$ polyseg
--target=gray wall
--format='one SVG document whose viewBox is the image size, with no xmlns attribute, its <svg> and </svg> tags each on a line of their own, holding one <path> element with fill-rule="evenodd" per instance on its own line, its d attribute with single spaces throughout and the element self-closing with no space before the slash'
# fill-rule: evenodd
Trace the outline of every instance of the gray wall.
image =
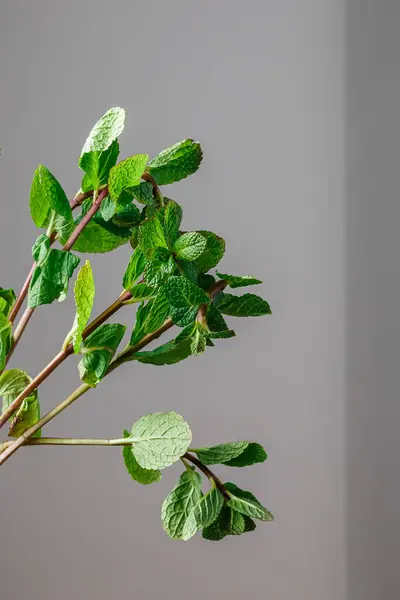
<svg viewBox="0 0 400 600">
<path fill-rule="evenodd" d="M 90 126 L 112 104 L 128 109 L 128 125 L 122 140 L 123 154 L 156 151 L 186 136 L 200 138 L 206 154 L 201 172 L 169 192 L 184 205 L 187 227 L 213 229 L 226 237 L 228 245 L 223 271 L 253 272 L 265 281 L 261 292 L 272 302 L 273 317 L 236 323 L 237 338 L 196 360 L 171 368 L 127 367 L 76 404 L 45 430 L 48 435 L 97 437 L 116 436 L 144 412 L 175 409 L 192 423 L 197 445 L 251 437 L 264 443 L 271 455 L 267 464 L 229 475 L 258 494 L 277 516 L 274 525 L 260 525 L 254 534 L 212 545 L 197 537 L 188 544 L 170 541 L 161 530 L 159 506 L 179 474 L 179 467 L 169 469 L 159 485 L 147 489 L 134 484 L 125 473 L 118 449 L 38 448 L 22 449 L 1 472 L 1 535 L 0 594 L 6 599 L 58 600 L 136 596 L 142 598 L 243 598 L 245 594 L 277 600 L 340 600 L 345 598 L 345 348 L 344 259 L 345 223 L 344 164 L 345 0 L 222 0 L 96 1 L 2 0 L 0 21 L 1 131 L 2 156 L 0 162 L 3 215 L 0 241 L 1 285 L 19 287 L 30 264 L 30 247 L 36 236 L 27 207 L 30 179 L 38 161 L 48 165 L 72 196 L 80 182 L 76 160 Z M 35 373 L 56 353 L 74 315 L 71 299 L 66 304 L 38 310 L 12 363 Z M 116 297 L 129 252 L 126 248 L 94 261 L 97 288 L 96 313 Z M 40 389 L 43 411 L 59 401 L 79 382 L 73 358 Z M 132 324 L 134 314 L 127 308 L 120 319 Z"/>
<path fill-rule="evenodd" d="M 397 0 L 349 0 L 347 21 L 348 55 L 347 89 L 348 107 L 347 116 L 347 321 L 348 395 L 347 435 L 348 439 L 348 514 L 347 519 L 349 600 L 372 600 L 398 597 L 400 588 L 399 556 L 400 552 L 400 488 L 398 467 L 400 407 L 399 399 L 400 331 L 399 313 L 400 297 L 400 239 L 399 234 L 400 212 L 399 194 L 400 184 L 400 41 L 399 37 L 400 5 Z"/>
</svg>

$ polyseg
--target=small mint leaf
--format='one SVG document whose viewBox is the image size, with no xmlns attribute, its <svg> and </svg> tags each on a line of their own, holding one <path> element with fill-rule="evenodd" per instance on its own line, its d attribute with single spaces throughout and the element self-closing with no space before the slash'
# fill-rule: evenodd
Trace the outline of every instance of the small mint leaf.
<svg viewBox="0 0 400 600">
<path fill-rule="evenodd" d="M 111 168 L 109 175 L 109 191 L 112 198 L 117 201 L 123 191 L 130 188 L 138 185 L 146 167 L 148 159 L 148 155 L 144 154 L 139 154 L 128 158 Z"/>
<path fill-rule="evenodd" d="M 214 233 L 208 231 L 200 230 L 199 232 L 207 241 L 207 245 L 202 253 L 195 261 L 196 264 L 200 271 L 200 272 L 204 273 L 213 268 L 219 263 L 223 256 L 225 251 L 225 241 Z"/>
<path fill-rule="evenodd" d="M 267 509 L 262 506 L 251 492 L 242 490 L 232 483 L 228 482 L 225 486 L 231 497 L 227 504 L 233 509 L 248 517 L 258 519 L 264 521 L 273 521 L 274 517 Z"/>
<path fill-rule="evenodd" d="M 163 185 L 173 183 L 185 178 L 197 171 L 202 159 L 202 151 L 199 143 L 195 142 L 191 139 L 187 139 L 177 143 L 161 152 L 149 162 L 147 169 L 151 174 L 159 185 Z"/>
<path fill-rule="evenodd" d="M 34 174 L 30 192 L 30 209 L 32 218 L 35 224 L 38 228 L 47 227 L 49 223 L 50 215 L 52 211 L 57 215 L 64 217 L 68 222 L 72 222 L 72 213 L 70 205 L 63 189 L 57 180 L 44 165 L 39 165 Z"/>
<path fill-rule="evenodd" d="M 241 296 L 236 296 L 223 293 L 217 303 L 217 307 L 220 312 L 226 315 L 237 317 L 253 317 L 271 314 L 271 310 L 268 302 L 256 295 L 252 294 L 245 294 Z"/>
<path fill-rule="evenodd" d="M 89 320 L 93 306 L 95 291 L 95 287 L 92 269 L 89 261 L 86 261 L 85 263 L 78 273 L 74 288 L 74 293 L 76 309 L 76 313 L 74 323 L 68 338 L 72 340 L 75 353 L 79 353 L 82 342 L 82 334 Z"/>
<path fill-rule="evenodd" d="M 68 251 L 64 251 L 56 249 L 51 249 L 41 266 L 36 266 L 30 282 L 28 294 L 28 307 L 33 308 L 43 304 L 49 304 L 66 294 L 69 280 L 80 261 L 80 259 Z"/>
<path fill-rule="evenodd" d="M 125 118 L 125 110 L 119 107 L 113 107 L 106 112 L 96 123 L 86 140 L 81 153 L 81 156 L 88 152 L 97 151 L 106 151 L 112 143 L 122 132 L 124 128 Z"/>
<path fill-rule="evenodd" d="M 220 491 L 216 488 L 212 488 L 211 490 L 201 497 L 190 513 L 183 528 L 182 535 L 182 539 L 186 541 L 195 535 L 195 534 L 199 529 L 210 526 L 218 517 L 224 504 L 224 498 Z"/>
<path fill-rule="evenodd" d="M 207 239 L 199 233 L 195 232 L 187 232 L 180 236 L 175 243 L 173 247 L 173 251 L 177 259 L 185 260 L 190 262 L 198 259 L 205 250 L 207 243 Z"/>
<path fill-rule="evenodd" d="M 175 539 L 182 539 L 182 533 L 186 522 L 191 511 L 202 496 L 201 485 L 201 476 L 192 468 L 190 468 L 181 475 L 177 484 L 163 502 L 161 511 L 161 515 L 164 529 L 170 538 Z"/>
<path fill-rule="evenodd" d="M 32 248 L 32 255 L 33 259 L 36 263 L 37 266 L 41 266 L 47 257 L 50 249 L 50 241 L 49 237 L 45 234 L 40 234 L 36 240 Z"/>
<path fill-rule="evenodd" d="M 232 288 L 236 288 L 254 285 L 260 284 L 263 282 L 257 279 L 252 276 L 235 276 L 221 273 L 217 272 L 217 276 L 221 279 L 227 281 L 229 286 Z"/>
<path fill-rule="evenodd" d="M 122 325 L 118 324 L 102 324 L 92 333 L 86 338 L 81 349 L 84 353 L 78 367 L 80 377 L 84 382 L 94 388 L 104 376 L 123 336 L 126 328 Z"/>
</svg>

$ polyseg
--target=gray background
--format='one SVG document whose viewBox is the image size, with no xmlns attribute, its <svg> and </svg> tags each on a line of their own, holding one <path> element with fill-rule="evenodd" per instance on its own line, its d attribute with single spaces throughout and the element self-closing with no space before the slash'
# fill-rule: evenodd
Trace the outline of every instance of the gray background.
<svg viewBox="0 0 400 600">
<path fill-rule="evenodd" d="M 0 597 L 18 600 L 28 593 L 32 600 L 106 598 L 132 595 L 144 598 L 243 598 L 244 594 L 281 600 L 364 600 L 395 597 L 400 587 L 398 569 L 400 492 L 396 467 L 399 402 L 397 398 L 399 353 L 397 317 L 400 298 L 397 231 L 400 141 L 400 46 L 398 39 L 400 5 L 394 0 L 249 0 L 245 3 L 225 0 L 96 1 L 2 0 L 0 21 L 1 145 L 0 175 L 3 218 L 0 241 L 3 286 L 19 288 L 30 265 L 30 247 L 36 235 L 27 208 L 31 176 L 39 161 L 47 165 L 61 181 L 71 198 L 80 183 L 76 160 L 90 126 L 110 105 L 122 105 L 129 113 L 122 141 L 123 155 L 147 151 L 150 155 L 188 135 L 201 140 L 206 155 L 200 172 L 167 192 L 184 205 L 187 228 L 210 228 L 227 238 L 228 248 L 222 270 L 259 275 L 265 282 L 261 291 L 272 304 L 273 317 L 235 322 L 237 337 L 204 356 L 171 368 L 127 367 L 103 383 L 45 429 L 49 436 L 115 437 L 144 412 L 175 409 L 189 420 L 198 445 L 251 437 L 265 444 L 270 454 L 268 464 L 229 474 L 240 484 L 251 487 L 277 516 L 274 525 L 260 525 L 254 534 L 216 544 L 206 543 L 199 536 L 187 544 L 169 541 L 159 523 L 159 506 L 180 472 L 178 466 L 167 470 L 161 483 L 148 489 L 134 484 L 124 471 L 119 449 L 39 448 L 23 449 L 2 469 L 1 488 Z M 55 354 L 73 319 L 72 300 L 38 310 L 12 363 L 35 373 Z M 129 248 L 93 260 L 97 285 L 96 314 L 117 296 Z M 43 411 L 57 403 L 79 382 L 73 358 L 40 388 Z M 118 317 L 129 325 L 135 319 L 129 307 Z"/>
</svg>

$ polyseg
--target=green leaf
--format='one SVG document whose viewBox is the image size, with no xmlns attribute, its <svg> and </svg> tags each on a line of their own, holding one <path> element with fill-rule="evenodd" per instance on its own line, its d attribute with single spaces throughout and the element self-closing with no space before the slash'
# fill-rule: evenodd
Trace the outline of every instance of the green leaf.
<svg viewBox="0 0 400 600">
<path fill-rule="evenodd" d="M 74 244 L 73 249 L 74 251 L 82 253 L 105 253 L 113 250 L 128 242 L 130 238 L 120 236 L 106 229 L 98 223 L 92 220 L 85 226 L 85 227 Z"/>
<path fill-rule="evenodd" d="M 83 357 L 78 366 L 80 377 L 83 381 L 94 388 L 104 376 L 124 334 L 126 327 L 119 324 L 102 324 L 92 333 L 85 340 L 81 349 L 84 353 Z"/>
<path fill-rule="evenodd" d="M 201 485 L 201 476 L 191 467 L 181 475 L 177 484 L 163 502 L 161 512 L 164 529 L 170 538 L 175 539 L 182 539 L 183 530 L 190 513 L 202 496 Z"/>
<path fill-rule="evenodd" d="M 176 308 L 180 308 L 197 307 L 201 304 L 208 304 L 210 300 L 206 293 L 200 288 L 186 278 L 181 276 L 171 276 L 169 279 L 165 287 L 166 294 L 171 307 Z"/>
<path fill-rule="evenodd" d="M 0 376 L 0 394 L 3 398 L 2 407 L 2 412 L 4 412 L 32 380 L 30 376 L 25 372 L 19 369 L 12 369 L 3 372 Z M 25 431 L 29 427 L 38 421 L 40 417 L 40 409 L 36 389 L 23 403 L 12 420 L 9 435 L 13 437 L 17 437 Z M 33 436 L 40 437 L 40 431 Z"/>
<path fill-rule="evenodd" d="M 224 239 L 209 231 L 200 230 L 199 233 L 206 238 L 207 242 L 205 249 L 199 257 L 195 261 L 200 271 L 204 273 L 213 268 L 219 263 L 225 252 L 225 243 Z"/>
<path fill-rule="evenodd" d="M 248 517 L 243 515 L 237 511 L 232 509 L 228 506 L 224 505 L 216 521 L 209 526 L 203 529 L 203 538 L 214 541 L 218 541 L 229 535 L 240 535 L 249 531 L 253 531 L 256 527 L 254 521 Z"/>
<path fill-rule="evenodd" d="M 189 261 L 193 261 L 200 257 L 205 250 L 207 245 L 207 239 L 199 233 L 195 232 L 187 232 L 178 238 L 174 245 L 173 250 L 177 258 Z"/>
<path fill-rule="evenodd" d="M 178 237 L 183 214 L 182 209 L 174 200 L 170 200 L 167 205 L 165 210 L 164 225 L 164 229 L 166 241 L 169 248 L 172 248 Z"/>
<path fill-rule="evenodd" d="M 123 191 L 138 185 L 146 167 L 148 160 L 148 155 L 144 154 L 140 154 L 130 157 L 119 163 L 110 170 L 109 177 L 109 191 L 112 198 L 117 201 Z"/>
<path fill-rule="evenodd" d="M 28 307 L 33 308 L 43 304 L 50 304 L 61 296 L 66 294 L 69 280 L 78 264 L 81 260 L 68 251 L 64 251 L 56 249 L 51 249 L 41 266 L 36 266 L 30 282 L 28 294 Z"/>
<path fill-rule="evenodd" d="M 97 122 L 90 133 L 82 149 L 81 156 L 88 152 L 97 151 L 105 151 L 112 143 L 122 132 L 124 128 L 125 116 L 125 110 L 119 107 L 113 107 L 106 112 Z"/>
<path fill-rule="evenodd" d="M 0 287 L 0 313 L 7 318 L 16 301 L 16 297 L 15 293 L 13 289 L 5 289 Z"/>
<path fill-rule="evenodd" d="M 6 358 L 11 348 L 12 342 L 12 325 L 7 316 L 0 312 L 0 370 L 4 369 L 6 365 Z"/>
<path fill-rule="evenodd" d="M 202 528 L 207 527 L 213 523 L 217 518 L 224 504 L 224 498 L 220 491 L 216 488 L 212 488 L 210 491 L 203 495 L 193 508 L 188 517 L 183 528 L 182 535 L 182 539 L 186 541 L 195 535 L 198 530 Z"/>
<path fill-rule="evenodd" d="M 133 425 L 131 433 L 133 452 L 135 457 L 140 465 L 146 469 L 163 469 L 175 463 L 186 451 L 190 443 L 192 436 L 189 426 L 180 415 L 172 411 L 167 413 L 156 413 L 147 415 L 142 417 Z"/>
<path fill-rule="evenodd" d="M 224 331 L 215 332 L 211 331 L 207 333 L 207 338 L 210 339 L 228 339 L 236 336 L 235 332 L 232 330 L 222 330 Z"/>
<path fill-rule="evenodd" d="M 134 328 L 131 335 L 130 344 L 132 346 L 136 345 L 143 337 L 146 333 L 145 329 L 145 325 L 146 319 L 151 309 L 153 301 L 151 299 L 147 304 L 141 303 L 137 310 L 136 315 L 136 320 Z"/>
<path fill-rule="evenodd" d="M 110 171 L 116 164 L 119 153 L 119 144 L 116 138 L 106 150 L 95 150 L 84 153 L 79 160 L 79 166 L 85 173 L 88 179 L 85 179 L 83 186 L 85 190 L 92 189 L 96 190 L 100 188 L 100 186 L 107 184 L 108 178 Z"/>
<path fill-rule="evenodd" d="M 163 185 L 173 183 L 187 177 L 197 171 L 202 159 L 202 151 L 199 144 L 190 139 L 179 142 L 164 150 L 149 162 L 147 169 L 155 179 L 159 185 Z"/>
<path fill-rule="evenodd" d="M 206 312 L 206 316 L 207 324 L 211 332 L 220 332 L 229 331 L 228 326 L 225 321 L 220 311 L 216 307 L 214 302 L 208 305 Z"/>
<path fill-rule="evenodd" d="M 178 340 L 178 337 L 150 351 L 137 352 L 132 355 L 131 360 L 136 360 L 142 363 L 155 365 L 159 366 L 175 364 L 187 358 L 191 355 L 191 342 L 190 338 L 182 339 Z"/>
<path fill-rule="evenodd" d="M 37 266 L 41 266 L 47 257 L 50 249 L 50 241 L 49 237 L 45 234 L 40 234 L 36 240 L 32 248 L 32 255 L 33 259 L 36 263 Z"/>
<path fill-rule="evenodd" d="M 154 200 L 153 195 L 153 187 L 151 183 L 146 182 L 142 182 L 138 185 L 130 188 L 129 192 L 130 191 L 138 202 L 144 204 L 153 204 Z"/>
<path fill-rule="evenodd" d="M 267 459 L 267 454 L 264 449 L 260 444 L 253 442 L 248 442 L 248 445 L 240 455 L 229 460 L 224 463 L 226 466 L 237 467 L 244 467 L 263 462 Z"/>
<path fill-rule="evenodd" d="M 168 245 L 165 238 L 163 225 L 157 213 L 154 217 L 144 220 L 139 227 L 139 245 L 146 257 L 150 258 L 154 253 L 155 249 L 160 247 L 168 250 Z"/>
<path fill-rule="evenodd" d="M 107 222 L 111 220 L 114 216 L 115 215 L 117 210 L 117 206 L 115 202 L 109 197 L 111 196 L 108 196 L 102 200 L 100 207 L 100 213 L 102 218 Z"/>
<path fill-rule="evenodd" d="M 160 481 L 162 476 L 160 470 L 145 469 L 140 466 L 135 457 L 132 450 L 132 446 L 123 446 L 123 457 L 126 468 L 128 472 L 134 480 L 143 485 L 148 485 Z M 124 438 L 130 438 L 130 433 L 126 430 L 124 430 Z"/>
<path fill-rule="evenodd" d="M 227 281 L 229 286 L 232 288 L 236 288 L 254 285 L 260 284 L 263 282 L 251 276 L 235 276 L 221 273 L 217 272 L 217 276 L 221 279 Z"/>
<path fill-rule="evenodd" d="M 193 450 L 197 455 L 200 461 L 206 465 L 211 464 L 222 464 L 227 462 L 243 453 L 250 443 L 246 441 L 240 441 L 238 442 L 232 442 L 218 445 L 206 448 L 202 448 Z"/>
<path fill-rule="evenodd" d="M 230 499 L 227 504 L 233 509 L 241 513 L 246 516 L 264 521 L 273 521 L 274 517 L 267 509 L 262 506 L 251 492 L 242 490 L 232 483 L 229 482 L 224 484 L 231 498 Z"/>
<path fill-rule="evenodd" d="M 74 287 L 74 293 L 76 309 L 76 313 L 73 326 L 68 336 L 68 339 L 72 339 L 74 351 L 74 353 L 79 353 L 82 342 L 82 334 L 89 320 L 93 306 L 95 291 L 95 287 L 92 269 L 89 261 L 86 261 L 84 265 L 79 272 Z"/>
<path fill-rule="evenodd" d="M 251 317 L 260 316 L 272 313 L 268 302 L 256 295 L 252 294 L 245 294 L 241 296 L 236 296 L 223 293 L 217 302 L 217 307 L 220 312 L 226 315 L 238 317 Z"/>
<path fill-rule="evenodd" d="M 72 213 L 70 205 L 64 191 L 59 183 L 56 179 L 45 166 L 39 165 L 35 171 L 30 193 L 30 209 L 33 220 L 36 226 L 40 228 L 48 226 L 51 212 L 61 216 L 68 221 L 72 221 Z"/>
<path fill-rule="evenodd" d="M 159 247 L 155 249 L 153 255 L 146 265 L 143 276 L 146 282 L 152 285 L 158 286 L 163 284 L 173 273 L 177 271 L 177 266 L 173 257 L 166 248 Z"/>
<path fill-rule="evenodd" d="M 167 318 L 169 313 L 169 303 L 163 288 L 161 288 L 154 299 L 146 318 L 144 325 L 144 333 L 150 333 L 161 327 L 161 326 Z"/>
<path fill-rule="evenodd" d="M 132 298 L 127 302 L 132 303 L 142 301 L 154 297 L 156 293 L 156 288 L 150 286 L 145 283 L 139 283 L 132 286 L 130 291 Z"/>
<path fill-rule="evenodd" d="M 191 347 L 191 351 L 193 355 L 199 355 L 204 353 L 206 349 L 207 335 L 206 331 L 201 324 L 197 322 L 194 327 L 194 330 L 192 336 Z"/>
</svg>

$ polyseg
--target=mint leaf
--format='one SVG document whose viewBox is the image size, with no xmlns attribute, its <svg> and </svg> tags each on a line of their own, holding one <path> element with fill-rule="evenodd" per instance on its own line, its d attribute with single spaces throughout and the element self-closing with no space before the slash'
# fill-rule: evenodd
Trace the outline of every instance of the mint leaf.
<svg viewBox="0 0 400 600">
<path fill-rule="evenodd" d="M 165 286 L 165 293 L 170 305 L 170 312 L 173 322 L 179 326 L 184 327 L 193 322 L 196 316 L 200 304 L 209 303 L 210 299 L 204 291 L 185 277 L 179 276 L 171 276 Z"/>
<path fill-rule="evenodd" d="M 208 231 L 200 230 L 199 233 L 206 238 L 207 242 L 205 249 L 200 256 L 195 262 L 200 271 L 204 273 L 213 268 L 219 263 L 225 252 L 225 241 L 220 237 L 213 233 Z"/>
<path fill-rule="evenodd" d="M 131 434 L 133 453 L 140 466 L 146 469 L 162 469 L 168 467 L 178 460 L 186 451 L 190 443 L 192 436 L 189 426 L 180 415 L 174 412 L 156 413 L 147 415 L 142 417 L 133 425 Z"/>
<path fill-rule="evenodd" d="M 132 303 L 142 301 L 154 297 L 156 293 L 156 288 L 150 286 L 145 283 L 139 283 L 130 287 L 130 291 L 132 298 L 127 302 Z"/>
<path fill-rule="evenodd" d="M 100 207 L 100 213 L 102 218 L 107 222 L 111 220 L 114 216 L 115 215 L 117 210 L 117 206 L 115 202 L 109 197 L 111 196 L 108 196 L 102 200 Z"/>
<path fill-rule="evenodd" d="M 274 517 L 267 509 L 262 506 L 251 492 L 239 489 L 235 484 L 228 482 L 225 486 L 231 498 L 228 502 L 228 506 L 246 516 L 264 521 L 273 521 Z"/>
<path fill-rule="evenodd" d="M 163 225 L 157 213 L 154 217 L 144 220 L 139 227 L 139 245 L 146 257 L 150 258 L 154 253 L 155 249 L 160 247 L 168 250 L 168 245 L 165 238 Z"/>
<path fill-rule="evenodd" d="M 147 485 L 156 482 L 160 481 L 162 476 L 159 470 L 143 469 L 138 463 L 133 453 L 131 446 L 124 446 L 122 452 L 125 465 L 128 472 L 134 480 L 143 485 Z M 126 430 L 124 430 L 124 438 L 130 438 L 130 433 Z"/>
<path fill-rule="evenodd" d="M 34 390 L 22 403 L 20 407 L 14 416 L 11 422 L 8 434 L 9 436 L 17 438 L 23 434 L 28 428 L 37 423 L 40 419 L 40 407 L 37 390 Z M 41 437 L 41 430 L 39 430 L 31 437 Z"/>
<path fill-rule="evenodd" d="M 209 526 L 203 529 L 203 538 L 214 541 L 218 541 L 229 535 L 240 535 L 249 531 L 253 531 L 256 527 L 254 521 L 248 517 L 247 517 L 225 505 L 224 505 L 217 520 Z"/>
<path fill-rule="evenodd" d="M 0 287 L 0 313 L 6 317 L 8 317 L 9 314 L 16 301 L 16 297 L 15 293 L 13 289 L 5 289 Z"/>
<path fill-rule="evenodd" d="M 104 114 L 95 125 L 86 140 L 81 153 L 81 156 L 89 152 L 107 150 L 112 143 L 122 132 L 124 128 L 125 116 L 125 110 L 119 107 L 113 107 Z"/>
<path fill-rule="evenodd" d="M 151 351 L 137 352 L 132 355 L 131 360 L 136 360 L 142 363 L 155 365 L 159 366 L 175 364 L 185 359 L 191 355 L 191 342 L 190 338 L 182 339 L 178 340 L 178 337 L 162 345 Z"/>
<path fill-rule="evenodd" d="M 103 151 L 97 150 L 87 152 L 82 155 L 79 160 L 79 166 L 86 174 L 82 187 L 87 191 L 91 189 L 97 190 L 103 185 L 107 184 L 108 178 L 111 168 L 115 166 L 116 164 L 119 153 L 119 144 L 117 139 L 115 139 L 108 148 Z"/>
<path fill-rule="evenodd" d="M 217 276 L 221 279 L 227 281 L 229 286 L 232 288 L 236 288 L 254 285 L 260 284 L 263 282 L 251 276 L 235 276 L 221 273 L 217 272 Z"/>
<path fill-rule="evenodd" d="M 173 251 L 178 259 L 193 261 L 200 257 L 205 250 L 207 245 L 207 239 L 199 233 L 195 232 L 187 232 L 178 238 L 173 247 Z"/>
<path fill-rule="evenodd" d="M 36 240 L 32 248 L 32 256 L 34 261 L 36 262 L 37 266 L 41 266 L 47 257 L 50 249 L 50 241 L 49 237 L 45 234 L 40 234 Z"/>
<path fill-rule="evenodd" d="M 123 279 L 123 286 L 125 290 L 129 290 L 140 276 L 143 272 L 146 264 L 146 259 L 139 247 L 134 252 L 131 257 Z"/>
<path fill-rule="evenodd" d="M 191 353 L 194 355 L 199 355 L 204 353 L 206 349 L 207 337 L 207 333 L 201 324 L 197 322 L 194 327 L 192 335 L 191 348 Z"/>
<path fill-rule="evenodd" d="M 41 266 L 36 266 L 30 282 L 28 294 L 28 307 L 33 308 L 43 304 L 50 304 L 62 295 L 66 294 L 69 280 L 78 264 L 81 260 L 68 251 L 64 251 L 56 249 L 50 249 L 48 254 Z"/>
<path fill-rule="evenodd" d="M 104 253 L 109 252 L 128 242 L 128 238 L 114 233 L 106 229 L 101 225 L 93 220 L 91 220 L 85 227 L 74 244 L 73 249 L 74 251 L 82 253 Z"/>
<path fill-rule="evenodd" d="M 0 394 L 3 398 L 3 406 L 2 411 L 8 408 L 11 403 L 30 382 L 31 380 L 30 376 L 25 372 L 19 369 L 11 369 L 3 372 L 0 376 Z"/>
<path fill-rule="evenodd" d="M 193 508 L 188 517 L 183 528 L 182 535 L 182 539 L 186 541 L 195 535 L 198 530 L 204 527 L 207 527 L 213 523 L 217 518 L 224 504 L 224 498 L 220 491 L 216 488 L 213 488 L 203 496 L 200 499 Z"/>
<path fill-rule="evenodd" d="M 136 315 L 136 320 L 134 328 L 131 335 L 130 344 L 132 346 L 134 346 L 142 339 L 146 332 L 145 329 L 145 325 L 146 319 L 151 309 L 153 301 L 151 299 L 147 304 L 141 303 L 137 310 Z"/>
<path fill-rule="evenodd" d="M 173 183 L 187 177 L 197 171 L 202 159 L 202 151 L 199 144 L 190 139 L 179 142 L 164 150 L 149 162 L 147 169 L 155 179 L 159 185 L 163 185 Z"/>
<path fill-rule="evenodd" d="M 177 239 L 179 234 L 179 230 L 182 219 L 182 208 L 175 201 L 171 200 L 167 204 L 165 211 L 164 222 L 164 227 L 165 237 L 169 248 L 172 248 Z"/>
<path fill-rule="evenodd" d="M 57 180 L 44 165 L 39 165 L 34 174 L 30 192 L 30 209 L 32 218 L 37 228 L 48 227 L 50 215 L 52 211 L 56 214 L 61 216 L 68 221 L 72 221 L 72 212 L 67 198 L 63 189 Z"/>
<path fill-rule="evenodd" d="M 163 288 L 161 288 L 154 299 L 151 306 L 146 318 L 144 325 L 144 333 L 150 333 L 161 327 L 161 326 L 167 318 L 169 313 L 169 303 Z"/>
<path fill-rule="evenodd" d="M 158 286 L 163 284 L 173 273 L 177 271 L 177 266 L 173 257 L 166 248 L 158 247 L 154 251 L 145 268 L 143 276 L 146 282 L 152 285 Z"/>
<path fill-rule="evenodd" d="M 206 448 L 202 448 L 193 450 L 197 455 L 200 461 L 204 464 L 223 464 L 243 453 L 250 443 L 246 441 L 240 441 L 238 442 L 232 442 L 218 445 Z"/>
<path fill-rule="evenodd" d="M 128 158 L 111 168 L 109 175 L 109 191 L 112 198 L 117 201 L 124 190 L 138 185 L 146 167 L 148 160 L 148 155 L 144 154 L 139 154 Z"/>
<path fill-rule="evenodd" d="M 201 476 L 191 467 L 181 475 L 177 484 L 163 502 L 161 511 L 161 515 L 164 529 L 170 538 L 175 539 L 182 539 L 183 529 L 191 511 L 202 496 L 201 485 Z"/>
<path fill-rule="evenodd" d="M 258 463 L 264 462 L 267 458 L 267 454 L 264 449 L 260 444 L 253 442 L 248 442 L 248 446 L 243 451 L 241 454 L 223 463 L 227 466 L 236 467 L 243 467 L 252 465 Z"/>
<path fill-rule="evenodd" d="M 12 325 L 7 316 L 0 312 L 0 370 L 4 369 L 6 365 L 6 358 L 11 348 L 12 342 Z"/>
<path fill-rule="evenodd" d="M 104 376 L 123 336 L 126 328 L 122 325 L 118 324 L 102 324 L 92 333 L 85 340 L 81 349 L 84 353 L 83 357 L 78 366 L 79 373 L 80 377 L 84 382 L 94 388 Z"/>
<path fill-rule="evenodd" d="M 206 316 L 207 324 L 211 332 L 219 332 L 228 331 L 228 327 L 220 311 L 216 307 L 214 301 L 208 305 L 206 312 Z"/>
<path fill-rule="evenodd" d="M 271 314 L 270 304 L 258 296 L 253 294 L 245 294 L 241 296 L 236 296 L 223 293 L 217 302 L 217 307 L 220 312 L 226 315 L 238 317 L 263 316 L 261 315 Z"/>
<path fill-rule="evenodd" d="M 224 331 L 215 332 L 211 331 L 207 333 L 207 339 L 228 339 L 234 337 L 235 337 L 236 333 L 232 330 L 222 330 Z"/>
<path fill-rule="evenodd" d="M 72 339 L 74 349 L 74 353 L 79 353 L 82 342 L 82 334 L 89 320 L 93 306 L 95 291 L 95 287 L 92 269 L 89 261 L 85 261 L 84 265 L 79 272 L 74 287 L 74 293 L 76 309 L 76 313 L 73 326 L 67 337 L 68 340 Z"/>
</svg>

